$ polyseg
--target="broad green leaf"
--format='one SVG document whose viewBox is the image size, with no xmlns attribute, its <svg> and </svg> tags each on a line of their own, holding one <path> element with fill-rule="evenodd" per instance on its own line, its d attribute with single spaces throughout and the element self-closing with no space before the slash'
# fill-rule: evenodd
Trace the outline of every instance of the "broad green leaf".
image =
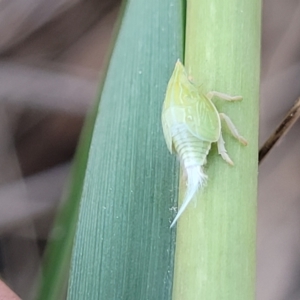
<svg viewBox="0 0 300 300">
<path fill-rule="evenodd" d="M 91 144 L 83 187 L 78 224 L 74 245 L 68 294 L 68 299 L 131 299 L 171 299 L 175 238 L 175 232 L 169 228 L 174 213 L 171 209 L 177 201 L 177 175 L 178 171 L 176 159 L 170 156 L 164 141 L 161 123 L 161 110 L 167 84 L 176 60 L 182 56 L 183 22 L 182 1 L 132 0 L 127 2 L 102 92 Z"/>
</svg>

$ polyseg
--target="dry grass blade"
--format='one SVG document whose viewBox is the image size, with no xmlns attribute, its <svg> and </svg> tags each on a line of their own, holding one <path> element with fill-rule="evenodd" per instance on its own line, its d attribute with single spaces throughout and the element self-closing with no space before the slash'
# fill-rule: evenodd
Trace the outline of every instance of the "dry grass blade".
<svg viewBox="0 0 300 300">
<path fill-rule="evenodd" d="M 293 106 L 286 115 L 283 120 L 273 133 L 264 144 L 259 151 L 259 164 L 260 164 L 269 152 L 275 145 L 281 137 L 282 138 L 288 132 L 299 118 L 300 116 L 300 97 L 295 103 Z"/>
</svg>

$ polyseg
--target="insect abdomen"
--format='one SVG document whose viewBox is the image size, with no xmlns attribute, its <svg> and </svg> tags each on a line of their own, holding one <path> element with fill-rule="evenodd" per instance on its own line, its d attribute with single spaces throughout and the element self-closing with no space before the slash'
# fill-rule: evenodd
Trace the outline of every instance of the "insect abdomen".
<svg viewBox="0 0 300 300">
<path fill-rule="evenodd" d="M 181 124 L 173 128 L 173 144 L 176 151 L 181 161 L 186 168 L 193 166 L 203 166 L 206 162 L 206 158 L 211 147 L 211 142 L 201 140 L 190 133 L 184 124 Z"/>
</svg>

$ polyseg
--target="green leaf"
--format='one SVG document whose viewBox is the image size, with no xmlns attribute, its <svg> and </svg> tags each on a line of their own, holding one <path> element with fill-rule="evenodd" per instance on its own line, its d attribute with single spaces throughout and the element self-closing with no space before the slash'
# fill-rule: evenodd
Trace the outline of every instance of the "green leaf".
<svg viewBox="0 0 300 300">
<path fill-rule="evenodd" d="M 79 145 L 77 150 L 72 169 L 70 181 L 65 193 L 65 200 L 62 204 L 54 225 L 46 250 L 42 271 L 42 274 L 35 299 L 46 300 L 56 300 L 65 298 L 66 288 L 68 280 L 71 255 L 73 245 L 73 241 L 77 225 L 78 212 L 82 193 L 83 182 L 87 163 L 89 150 L 96 116 L 96 108 L 89 115 L 83 128 Z"/>
<path fill-rule="evenodd" d="M 73 254 L 68 294 L 68 299 L 150 299 L 171 299 L 175 237 L 174 232 L 168 228 L 174 213 L 170 209 L 177 201 L 178 165 L 175 158 L 169 155 L 163 136 L 161 124 L 161 110 L 167 83 L 177 59 L 182 57 L 183 43 L 182 1 L 140 0 L 127 1 L 119 33 L 111 59 L 103 89 L 92 139 L 84 181 L 78 224 Z"/>
</svg>

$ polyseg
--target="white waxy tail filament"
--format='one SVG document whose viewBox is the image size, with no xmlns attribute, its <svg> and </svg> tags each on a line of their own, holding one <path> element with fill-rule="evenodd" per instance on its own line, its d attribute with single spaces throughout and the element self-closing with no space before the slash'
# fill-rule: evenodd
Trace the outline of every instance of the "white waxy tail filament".
<svg viewBox="0 0 300 300">
<path fill-rule="evenodd" d="M 187 177 L 187 188 L 185 196 L 182 204 L 177 214 L 170 227 L 170 228 L 173 227 L 179 218 L 185 210 L 195 195 L 199 188 L 200 188 L 205 184 L 207 179 L 207 175 L 203 173 L 202 167 L 198 165 L 193 165 L 195 166 L 190 166 L 186 168 L 185 169 Z"/>
</svg>

